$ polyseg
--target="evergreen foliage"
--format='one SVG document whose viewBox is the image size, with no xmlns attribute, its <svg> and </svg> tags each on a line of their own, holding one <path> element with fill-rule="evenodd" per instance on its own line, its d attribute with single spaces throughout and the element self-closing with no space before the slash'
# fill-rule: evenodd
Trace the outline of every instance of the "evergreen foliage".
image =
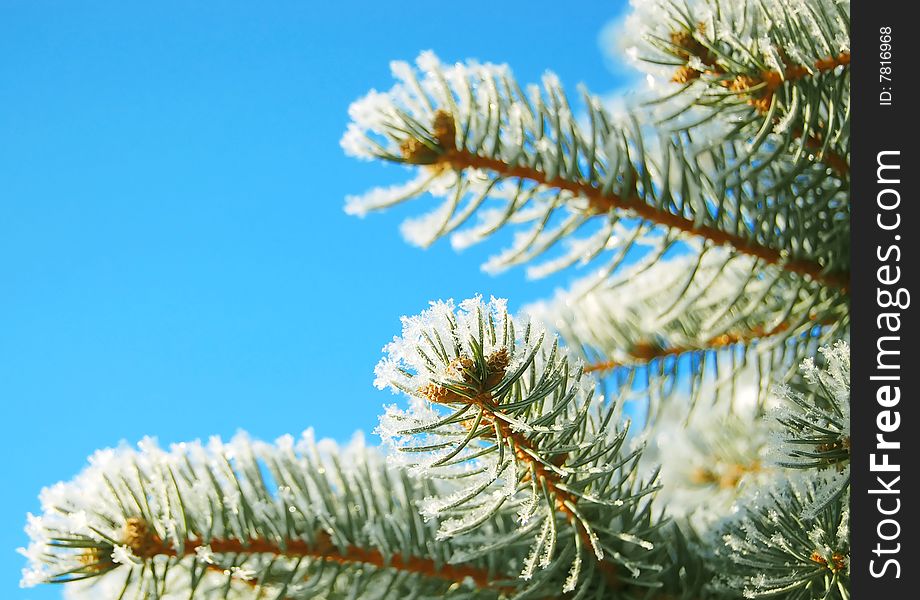
<svg viewBox="0 0 920 600">
<path fill-rule="evenodd" d="M 513 243 L 483 266 L 490 272 L 525 264 L 531 277 L 586 265 L 593 270 L 555 297 L 510 315 L 503 299 L 444 301 L 402 321 L 402 331 L 384 350 L 374 385 L 398 395 L 379 420 L 382 449 L 285 438 L 270 444 L 239 438 L 158 448 L 154 442 L 96 453 L 84 473 L 42 492 L 42 516 L 29 518 L 24 584 L 63 583 L 69 597 L 125 599 L 364 598 L 715 600 L 749 597 L 849 599 L 849 272 L 849 4 L 833 0 L 636 0 L 621 44 L 654 85 L 619 113 L 584 88 L 574 103 L 552 73 L 538 85 L 521 85 L 506 65 L 467 63 L 448 65 L 424 51 L 414 65 L 391 63 L 396 83 L 388 92 L 373 91 L 353 104 L 342 148 L 356 157 L 398 163 L 413 173 L 407 183 L 347 198 L 346 212 L 361 215 L 425 196 L 438 206 L 402 225 L 406 239 L 423 247 L 447 236 L 458 249 L 511 228 Z"/>
</svg>

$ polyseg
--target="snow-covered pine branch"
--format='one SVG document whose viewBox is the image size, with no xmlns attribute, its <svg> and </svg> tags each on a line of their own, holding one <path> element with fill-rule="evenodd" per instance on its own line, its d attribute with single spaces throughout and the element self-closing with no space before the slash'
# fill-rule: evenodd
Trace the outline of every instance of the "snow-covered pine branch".
<svg viewBox="0 0 920 600">
<path fill-rule="evenodd" d="M 127 447 L 98 451 L 78 477 L 45 489 L 41 495 L 43 514 L 29 517 L 30 546 L 22 551 L 32 563 L 23 576 L 23 585 L 65 581 L 70 598 L 101 600 L 254 599 L 348 598 L 373 592 L 369 597 L 396 600 L 418 594 L 441 597 L 453 590 L 458 598 L 495 599 L 505 589 L 500 582 L 519 570 L 521 557 L 510 550 L 501 555 L 471 556 L 462 563 L 451 562 L 460 548 L 450 540 L 436 541 L 437 523 L 423 523 L 416 515 L 416 504 L 435 491 L 431 482 L 387 467 L 376 449 L 365 447 L 360 437 L 342 449 L 330 441 L 315 442 L 309 430 L 299 442 L 285 436 L 273 444 L 254 442 L 242 434 L 227 443 L 213 437 L 208 444 L 184 443 L 163 450 L 153 440 L 144 440 L 136 450 Z M 492 520 L 490 533 L 503 534 L 501 519 Z"/>
<path fill-rule="evenodd" d="M 849 347 L 843 340 L 821 349 L 825 365 L 820 369 L 810 357 L 801 364 L 802 380 L 795 390 L 785 386 L 778 386 L 779 403 L 770 417 L 779 429 L 764 446 L 775 467 L 784 468 L 738 499 L 736 513 L 726 518 L 712 533 L 713 571 L 719 574 L 712 583 L 715 590 L 735 590 L 750 598 L 781 596 L 796 600 L 819 598 L 845 600 L 849 598 L 850 549 L 849 538 L 849 442 L 850 438 Z"/>
<path fill-rule="evenodd" d="M 849 182 L 849 77 L 850 43 L 849 2 L 821 0 L 766 0 L 759 2 L 719 2 L 715 0 L 698 0 L 686 3 L 669 0 L 634 1 L 634 9 L 622 31 L 628 38 L 620 42 L 637 67 L 646 71 L 668 99 L 674 99 L 682 108 L 671 111 L 667 121 L 689 130 L 717 114 L 720 121 L 731 121 L 756 142 L 786 149 L 794 158 L 791 174 L 797 174 L 814 159 L 825 164 L 833 178 Z"/>
<path fill-rule="evenodd" d="M 604 273 L 586 278 L 550 300 L 528 305 L 523 309 L 556 331 L 588 361 L 586 371 L 602 373 L 624 400 L 639 398 L 651 401 L 655 407 L 675 394 L 690 394 L 691 407 L 704 392 L 710 405 L 719 397 L 731 397 L 736 391 L 736 379 L 742 372 L 755 375 L 761 405 L 775 382 L 786 380 L 803 358 L 812 354 L 822 342 L 845 330 L 849 323 L 847 299 L 836 292 L 727 249 L 710 246 L 693 252 L 662 254 L 649 253 L 611 277 Z"/>
<path fill-rule="evenodd" d="M 341 143 L 348 153 L 363 158 L 376 158 L 409 165 L 418 173 L 409 183 L 347 199 L 346 212 L 360 215 L 429 193 L 441 204 L 426 216 L 407 221 L 402 230 L 411 241 L 425 246 L 448 234 L 456 247 L 482 240 L 507 224 L 519 225 L 513 245 L 486 265 L 494 270 L 530 261 L 572 236 L 581 236 L 577 252 L 583 258 L 603 252 L 616 264 L 638 242 L 659 246 L 680 239 L 699 239 L 726 246 L 830 287 L 847 288 L 848 205 L 840 200 L 847 186 L 814 160 L 804 167 L 797 158 L 792 164 L 779 140 L 767 135 L 754 139 L 731 121 L 713 137 L 699 137 L 684 128 L 668 130 L 642 111 L 617 121 L 595 96 L 583 91 L 585 118 L 578 118 L 555 75 L 545 75 L 542 86 L 520 87 L 507 66 L 475 63 L 444 65 L 429 51 L 417 58 L 418 69 L 396 61 L 391 67 L 398 82 L 387 93 L 373 91 L 350 107 L 352 121 Z M 479 223 L 462 228 L 475 215 Z M 573 261 L 559 258 L 561 266 Z"/>
<path fill-rule="evenodd" d="M 813 470 L 820 472 L 818 479 L 824 482 L 817 503 L 806 514 L 815 514 L 847 492 L 849 488 L 850 440 L 850 349 L 845 341 L 837 341 L 834 345 L 821 348 L 820 353 L 825 366 L 819 369 L 812 357 L 803 359 L 801 369 L 801 379 L 777 388 L 781 401 L 773 416 L 782 427 L 772 449 L 772 459 L 779 466 L 791 469 Z"/>
<path fill-rule="evenodd" d="M 714 569 L 717 574 L 711 588 L 725 594 L 742 594 L 747 598 L 769 598 L 780 597 L 791 600 L 810 600 L 818 598 L 849 600 L 849 565 L 850 552 L 848 496 L 827 506 L 813 516 L 803 517 L 821 496 L 821 484 L 802 475 L 759 489 L 757 494 L 744 499 L 742 512 L 722 526 L 713 545 L 715 557 Z"/>
<path fill-rule="evenodd" d="M 486 524 L 500 508 L 511 505 L 517 510 L 520 532 L 492 544 L 492 550 L 499 553 L 506 544 L 529 539 L 530 549 L 521 577 L 534 580 L 534 590 L 600 590 L 650 582 L 663 567 L 655 562 L 654 522 L 648 508 L 653 482 L 642 483 L 634 474 L 640 451 L 622 452 L 626 431 L 619 428 L 616 405 L 594 395 L 593 383 L 538 323 L 510 316 L 502 299 L 485 302 L 478 297 L 460 303 L 436 302 L 418 316 L 404 317 L 402 335 L 392 340 L 377 370 L 377 385 L 407 395 L 408 407 L 389 406 L 378 428 L 394 459 L 418 473 L 464 483 L 427 499 L 420 508 L 426 518 L 441 518 L 440 539 L 452 539 Z M 568 564 L 568 572 L 560 571 L 559 564 Z"/>
</svg>

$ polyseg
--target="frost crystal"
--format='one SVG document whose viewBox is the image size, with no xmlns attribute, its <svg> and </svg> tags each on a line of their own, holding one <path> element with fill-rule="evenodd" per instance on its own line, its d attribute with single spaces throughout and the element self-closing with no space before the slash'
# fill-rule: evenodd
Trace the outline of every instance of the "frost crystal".
<svg viewBox="0 0 920 600">
<path fill-rule="evenodd" d="M 508 315 L 506 300 L 493 298 L 487 303 L 479 295 L 456 306 L 453 300 L 432 302 L 429 309 L 416 316 L 402 318 L 402 334 L 384 347 L 385 355 L 375 369 L 375 386 L 379 389 L 390 387 L 394 393 L 402 391 L 417 395 L 430 383 L 439 384 L 458 379 L 458 360 L 478 352 L 488 356 L 503 350 L 511 354 L 506 369 L 512 369 L 533 351 L 535 342 L 542 339 L 543 332 Z M 516 339 L 511 337 L 511 331 L 517 332 Z M 525 332 L 529 332 L 526 341 L 523 336 Z"/>
</svg>

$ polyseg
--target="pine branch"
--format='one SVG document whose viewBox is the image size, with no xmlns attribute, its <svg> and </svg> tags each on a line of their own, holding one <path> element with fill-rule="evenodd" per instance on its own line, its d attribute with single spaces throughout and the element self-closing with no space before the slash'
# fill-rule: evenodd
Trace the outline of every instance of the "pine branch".
<svg viewBox="0 0 920 600">
<path fill-rule="evenodd" d="M 678 346 L 665 348 L 658 346 L 651 342 L 641 342 L 634 345 L 628 353 L 632 361 L 628 363 L 624 363 L 611 360 L 592 363 L 585 366 L 585 373 L 599 372 L 603 373 L 621 367 L 632 367 L 658 359 L 689 353 L 716 351 L 735 345 L 750 345 L 756 341 L 778 335 L 789 330 L 792 325 L 790 322 L 782 322 L 768 329 L 758 325 L 746 331 L 724 333 L 705 341 L 703 345 L 697 346 Z"/>
<path fill-rule="evenodd" d="M 814 62 L 812 67 L 784 62 L 784 70 L 764 70 L 754 75 L 731 73 L 716 62 L 715 55 L 692 36 L 694 32 L 686 31 L 672 32 L 671 41 L 675 48 L 675 55 L 689 62 L 679 68 L 671 80 L 677 83 L 687 83 L 705 75 L 713 77 L 716 83 L 744 97 L 746 102 L 762 113 L 767 113 L 776 93 L 784 84 L 791 83 L 849 66 L 851 57 L 849 52 L 842 52 L 837 55 L 819 59 Z M 692 66 L 694 60 L 705 67 L 702 71 Z"/>
<path fill-rule="evenodd" d="M 585 371 L 607 374 L 624 393 L 623 400 L 640 397 L 658 404 L 675 394 L 690 391 L 693 402 L 702 395 L 734 395 L 736 374 L 747 364 L 757 365 L 762 377 L 758 385 L 762 401 L 774 377 L 788 378 L 798 362 L 822 340 L 848 325 L 848 308 L 845 298 L 744 257 L 715 248 L 701 250 L 678 248 L 669 253 L 650 252 L 615 277 L 595 285 L 591 280 L 546 302 L 527 306 L 524 310 L 558 331 L 570 347 L 579 351 L 589 363 Z M 719 378 L 720 371 L 727 375 L 724 381 Z"/>
<path fill-rule="evenodd" d="M 764 71 L 755 76 L 745 74 L 732 77 L 720 66 L 714 62 L 713 55 L 703 47 L 686 32 L 674 32 L 671 41 L 678 47 L 677 56 L 688 60 L 693 59 L 706 66 L 705 70 L 699 71 L 688 64 L 679 68 L 672 79 L 676 83 L 687 84 L 703 76 L 712 76 L 716 83 L 745 99 L 746 103 L 755 108 L 761 114 L 768 113 L 777 93 L 784 84 L 800 80 L 842 67 L 849 67 L 850 52 L 843 52 L 836 56 L 820 59 L 814 62 L 814 70 L 801 65 L 785 65 L 785 72 L 771 71 Z M 820 132 L 812 132 L 805 136 L 802 128 L 794 128 L 791 138 L 798 139 L 805 137 L 804 146 L 817 153 L 816 159 L 823 162 L 839 176 L 848 178 L 850 167 L 847 158 L 825 146 Z M 783 116 L 773 115 L 771 121 L 775 127 L 784 124 Z"/>
<path fill-rule="evenodd" d="M 421 506 L 425 516 L 457 515 L 441 524 L 440 536 L 449 539 L 477 529 L 505 504 L 516 505 L 521 526 L 535 535 L 521 577 L 533 579 L 538 562 L 541 569 L 552 569 L 558 553 L 573 560 L 565 581 L 544 580 L 543 585 L 566 591 L 594 589 L 621 589 L 660 570 L 653 560 L 655 544 L 644 538 L 653 528 L 640 504 L 655 487 L 640 485 L 633 474 L 639 452 L 619 454 L 626 432 L 610 431 L 616 408 L 592 399 L 592 391 L 579 368 L 572 369 L 560 351 L 537 326 L 511 318 L 500 300 L 485 304 L 478 298 L 463 302 L 456 312 L 452 303 L 433 303 L 431 309 L 416 317 L 403 318 L 403 335 L 387 346 L 387 355 L 377 368 L 377 385 L 406 393 L 411 399 L 409 411 L 390 406 L 377 431 L 414 470 L 435 476 L 467 480 L 465 490 L 434 496 Z M 582 556 L 586 553 L 595 556 L 589 572 L 583 573 Z"/>
<path fill-rule="evenodd" d="M 777 389 L 777 393 L 783 402 L 774 412 L 774 417 L 782 427 L 782 432 L 775 442 L 772 459 L 780 467 L 801 470 L 815 470 L 821 472 L 818 488 L 819 494 L 815 504 L 809 508 L 805 515 L 814 515 L 849 491 L 850 438 L 850 351 L 847 343 L 838 340 L 834 345 L 821 348 L 820 355 L 827 368 L 818 368 L 811 357 L 804 360 L 801 367 L 802 379 Z"/>
<path fill-rule="evenodd" d="M 473 65 L 444 68 L 429 54 L 420 57 L 424 78 L 420 80 L 406 64 L 394 63 L 394 72 L 401 81 L 387 94 L 374 93 L 351 106 L 352 122 L 342 144 L 351 154 L 419 166 L 419 178 L 402 187 L 375 190 L 361 198 L 350 198 L 346 210 L 355 214 L 386 207 L 427 192 L 446 199 L 438 211 L 403 226 L 407 238 L 424 245 L 457 229 L 477 212 L 484 220 L 481 226 L 453 235 L 455 246 L 478 241 L 510 222 L 531 223 L 531 230 L 518 236 L 513 247 L 489 265 L 498 268 L 532 259 L 580 230 L 602 221 L 589 240 L 591 257 L 622 244 L 620 255 L 634 242 L 686 235 L 728 246 L 834 288 L 847 289 L 847 204 L 840 201 L 847 183 L 830 178 L 824 165 L 809 164 L 795 153 L 786 154 L 779 138 L 768 142 L 762 134 L 751 144 L 744 123 L 720 134 L 719 141 L 694 145 L 687 130 L 649 134 L 648 125 L 635 121 L 617 127 L 597 99 L 586 95 L 590 128 L 583 128 L 574 118 L 565 95 L 554 77 L 545 79 L 543 92 L 534 87 L 525 95 L 505 67 Z M 618 226 L 633 234 L 629 243 L 613 236 Z M 506 202 L 490 211 L 482 208 L 489 199 Z M 815 244 L 816 235 L 828 243 Z"/>
<path fill-rule="evenodd" d="M 666 0 L 658 5 L 660 14 L 640 27 L 646 40 L 640 43 L 645 60 L 663 75 L 670 66 L 670 80 L 686 87 L 682 95 L 689 96 L 689 88 L 697 87 L 701 96 L 691 102 L 722 113 L 732 110 L 731 104 L 740 102 L 753 108 L 760 118 L 750 119 L 747 126 L 752 132 L 770 127 L 778 131 L 791 131 L 790 140 L 802 139 L 801 148 L 810 150 L 842 179 L 849 180 L 848 145 L 849 101 L 849 14 L 845 7 L 819 0 L 796 2 L 776 0 L 730 6 L 708 1 L 690 6 Z"/>
<path fill-rule="evenodd" d="M 800 516 L 814 503 L 819 492 L 809 480 L 793 480 L 775 490 L 763 491 L 761 497 L 748 499 L 743 515 L 725 524 L 716 537 L 724 540 L 724 545 L 715 545 L 716 589 L 725 592 L 743 593 L 747 598 L 766 598 L 780 595 L 791 600 L 810 600 L 817 598 L 849 600 L 849 521 L 848 496 L 830 505 L 810 519 Z"/>
<path fill-rule="evenodd" d="M 714 580 L 714 588 L 723 591 L 733 590 L 752 598 L 782 596 L 799 600 L 817 598 L 849 599 L 850 546 L 849 541 L 849 346 L 840 341 L 821 349 L 827 367 L 820 369 L 811 358 L 802 361 L 803 387 L 811 392 L 807 395 L 782 387 L 777 390 L 783 402 L 773 414 L 782 431 L 767 444 L 775 466 L 795 469 L 780 474 L 738 503 L 744 509 L 723 522 L 713 536 L 713 570 L 720 575 Z M 835 467 L 838 472 L 828 472 L 828 467 Z"/>
<path fill-rule="evenodd" d="M 585 548 L 594 548 L 597 554 L 601 554 L 599 543 L 593 530 L 578 510 L 579 496 L 569 491 L 560 473 L 541 461 L 539 450 L 529 438 L 521 433 L 515 432 L 509 424 L 502 421 L 493 397 L 490 391 L 482 390 L 475 397 L 464 400 L 455 399 L 479 408 L 477 419 L 495 424 L 497 437 L 507 443 L 517 462 L 517 466 L 528 474 L 521 478 L 523 483 L 529 480 L 535 481 L 554 502 L 555 510 L 562 515 L 575 530 Z M 600 561 L 598 568 L 610 586 L 616 588 L 621 586 L 616 566 L 599 556 Z M 439 395 L 445 389 L 431 389 L 429 393 Z M 564 466 L 564 456 L 559 456 L 561 464 L 553 465 L 558 468 Z"/>
<path fill-rule="evenodd" d="M 396 553 L 386 557 L 379 549 L 368 549 L 353 545 L 341 549 L 333 544 L 330 536 L 324 532 L 317 533 L 315 542 L 310 542 L 300 539 L 291 539 L 280 541 L 271 539 L 251 538 L 245 540 L 229 538 L 213 538 L 206 542 L 196 539 L 184 539 L 176 544 L 167 542 L 151 531 L 144 520 L 133 518 L 126 522 L 125 546 L 138 558 L 149 560 L 160 556 L 179 558 L 198 556 L 200 552 L 219 555 L 270 555 L 287 558 L 307 558 L 350 566 L 362 565 L 420 575 L 428 578 L 441 579 L 451 583 L 463 583 L 468 577 L 479 588 L 487 589 L 493 586 L 493 579 L 487 570 L 466 565 L 443 565 L 430 558 L 407 556 Z M 176 545 L 184 549 L 181 553 L 176 549 Z M 222 568 L 210 565 L 222 572 Z M 492 589 L 501 590 L 500 586 Z"/>
<path fill-rule="evenodd" d="M 400 598 L 413 591 L 462 598 L 495 598 L 516 588 L 502 583 L 520 559 L 514 552 L 457 563 L 451 559 L 461 547 L 448 541 L 434 544 L 435 527 L 417 522 L 414 505 L 432 491 L 430 480 L 410 480 L 398 472 L 384 469 L 378 456 L 358 445 L 340 451 L 326 441 L 316 446 L 309 437 L 295 447 L 285 438 L 276 446 L 237 439 L 226 446 L 215 440 L 206 448 L 196 444 L 182 444 L 166 452 L 146 441 L 138 451 L 103 451 L 91 460 L 91 466 L 72 482 L 47 489 L 42 496 L 45 515 L 30 518 L 31 547 L 25 552 L 34 565 L 23 577 L 24 584 L 89 582 L 86 595 L 94 598 L 107 589 L 109 597 L 251 598 L 268 594 L 278 598 L 350 597 L 360 589 L 374 590 L 373 598 Z M 503 533 L 500 520 L 489 526 L 494 535 Z"/>
<path fill-rule="evenodd" d="M 611 211 L 626 211 L 652 223 L 698 236 L 716 245 L 730 246 L 738 251 L 760 259 L 769 264 L 776 264 L 789 271 L 807 276 L 822 283 L 846 291 L 849 286 L 848 274 L 824 274 L 824 269 L 813 261 L 805 259 L 791 260 L 785 258 L 784 252 L 760 245 L 741 235 L 729 233 L 712 226 L 699 225 L 693 220 L 645 203 L 636 192 L 623 196 L 607 193 L 595 186 L 581 182 L 563 180 L 559 178 L 548 180 L 546 174 L 534 168 L 508 164 L 500 160 L 476 155 L 468 151 L 454 147 L 454 136 L 451 130 L 444 138 L 436 133 L 437 141 L 444 150 L 432 163 L 427 162 L 430 158 L 427 147 L 418 154 L 406 156 L 406 161 L 412 164 L 426 164 L 435 169 L 449 167 L 459 171 L 472 168 L 490 171 L 502 179 L 519 178 L 547 188 L 554 188 L 571 192 L 574 196 L 587 199 L 590 212 L 601 215 Z M 453 120 L 449 113 L 436 113 L 434 122 Z"/>
</svg>

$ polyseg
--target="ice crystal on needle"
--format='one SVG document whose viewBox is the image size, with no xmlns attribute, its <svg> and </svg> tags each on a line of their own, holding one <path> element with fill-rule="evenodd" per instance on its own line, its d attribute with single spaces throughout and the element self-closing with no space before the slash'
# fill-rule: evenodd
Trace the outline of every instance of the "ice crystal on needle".
<svg viewBox="0 0 920 600">
<path fill-rule="evenodd" d="M 375 368 L 375 386 L 379 389 L 390 387 L 394 392 L 403 391 L 415 394 L 431 383 L 437 384 L 451 380 L 463 379 L 463 369 L 470 366 L 460 362 L 477 354 L 497 357 L 500 353 L 505 356 L 503 369 L 511 368 L 543 341 L 544 331 L 521 321 L 516 322 L 508 313 L 506 300 L 493 298 L 487 303 L 478 296 L 461 302 L 457 307 L 453 300 L 432 302 L 429 308 L 418 315 L 402 317 L 402 335 L 396 338 L 384 348 L 385 356 Z"/>
</svg>

